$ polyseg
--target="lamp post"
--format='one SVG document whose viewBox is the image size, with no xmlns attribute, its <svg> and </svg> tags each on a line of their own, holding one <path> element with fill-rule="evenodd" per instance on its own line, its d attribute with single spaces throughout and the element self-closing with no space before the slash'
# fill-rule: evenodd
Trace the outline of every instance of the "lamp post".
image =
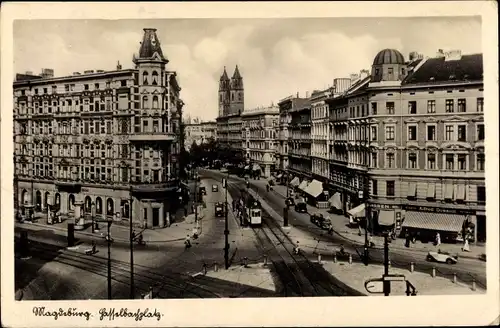
<svg viewBox="0 0 500 328">
<path fill-rule="evenodd" d="M 111 220 L 107 220 L 107 242 L 108 254 L 107 269 L 107 273 L 108 293 L 108 299 L 110 300 L 112 299 L 111 284 L 111 242 L 110 229 L 112 222 Z"/>
<path fill-rule="evenodd" d="M 133 258 L 134 247 L 133 242 L 134 244 L 133 227 L 132 221 L 133 217 L 133 206 L 132 208 L 133 200 L 132 193 L 132 189 L 131 187 L 130 194 L 130 205 L 128 213 L 129 218 L 130 246 L 130 299 L 134 299 L 135 297 L 134 284 L 134 256 Z"/>
<path fill-rule="evenodd" d="M 96 232 L 95 231 L 95 225 L 96 209 L 96 205 L 94 201 L 92 201 L 91 206 L 91 213 L 92 229 L 92 233 Z"/>
</svg>

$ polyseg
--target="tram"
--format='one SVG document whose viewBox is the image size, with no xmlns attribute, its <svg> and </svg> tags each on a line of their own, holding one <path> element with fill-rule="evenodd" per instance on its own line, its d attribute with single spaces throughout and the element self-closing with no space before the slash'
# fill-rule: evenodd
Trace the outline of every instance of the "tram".
<svg viewBox="0 0 500 328">
<path fill-rule="evenodd" d="M 246 211 L 246 222 L 248 225 L 255 226 L 260 226 L 262 223 L 262 208 L 260 202 L 256 200 L 252 197 L 251 196 L 247 198 Z"/>
</svg>

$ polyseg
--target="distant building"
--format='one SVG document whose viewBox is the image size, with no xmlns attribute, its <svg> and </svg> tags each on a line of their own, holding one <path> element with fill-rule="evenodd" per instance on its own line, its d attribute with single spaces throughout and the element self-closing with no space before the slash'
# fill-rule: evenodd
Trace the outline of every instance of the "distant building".
<svg viewBox="0 0 500 328">
<path fill-rule="evenodd" d="M 278 162 L 278 143 L 277 138 L 279 130 L 279 108 L 276 106 L 270 106 L 244 111 L 241 116 L 242 124 L 242 128 L 243 152 L 248 164 L 257 165 L 256 167 L 260 167 L 261 174 L 265 177 L 270 177 L 272 172 L 276 170 Z"/>
<path fill-rule="evenodd" d="M 186 151 L 189 151 L 194 141 L 198 145 L 205 143 L 212 139 L 217 140 L 217 122 L 201 122 L 199 123 L 195 123 L 185 124 L 185 144 L 184 144 Z"/>
<path fill-rule="evenodd" d="M 164 57 L 155 29 L 145 28 L 138 55 L 132 58 L 136 68 L 123 70 L 119 64 L 114 71 L 91 70 L 64 77 L 54 77 L 54 70 L 44 69 L 40 77 L 30 74 L 18 74 L 14 83 L 14 142 L 15 178 L 17 185 L 15 196 L 17 207 L 27 215 L 34 211 L 36 215 L 43 215 L 51 204 L 62 214 L 75 219 L 78 227 L 90 221 L 91 213 L 95 212 L 96 219 L 121 221 L 132 219 L 136 225 L 146 228 L 163 227 L 168 226 L 171 215 L 177 208 L 179 181 L 180 124 L 182 119 L 182 103 L 176 72 L 167 70 L 168 60 Z"/>
</svg>

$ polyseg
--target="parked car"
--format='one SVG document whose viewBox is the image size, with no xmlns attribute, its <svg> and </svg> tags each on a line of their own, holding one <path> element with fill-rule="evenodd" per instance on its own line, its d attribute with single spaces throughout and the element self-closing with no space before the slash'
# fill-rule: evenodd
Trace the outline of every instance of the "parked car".
<svg viewBox="0 0 500 328">
<path fill-rule="evenodd" d="M 295 204 L 295 211 L 299 213 L 307 213 L 307 206 L 305 202 L 300 202 Z"/>
<path fill-rule="evenodd" d="M 429 251 L 426 257 L 427 261 L 434 262 L 450 264 L 456 264 L 458 261 L 458 255 L 453 256 L 448 253 L 439 251 L 437 252 Z"/>
<path fill-rule="evenodd" d="M 285 201 L 285 205 L 287 206 L 291 206 L 295 205 L 295 202 L 293 198 L 292 197 L 288 197 Z"/>
<path fill-rule="evenodd" d="M 218 185 L 214 185 L 216 184 L 212 185 L 212 192 L 217 192 L 218 190 Z"/>
<path fill-rule="evenodd" d="M 330 219 L 325 218 L 322 214 L 311 214 L 310 219 L 311 223 L 312 223 L 323 229 L 328 229 L 330 228 L 332 224 Z"/>
</svg>

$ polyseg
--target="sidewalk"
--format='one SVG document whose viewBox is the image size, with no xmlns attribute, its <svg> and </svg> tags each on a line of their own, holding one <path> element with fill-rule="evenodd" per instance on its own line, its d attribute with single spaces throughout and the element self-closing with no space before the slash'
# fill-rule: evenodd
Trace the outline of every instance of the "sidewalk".
<svg viewBox="0 0 500 328">
<path fill-rule="evenodd" d="M 436 251 L 439 249 L 444 252 L 448 252 L 452 254 L 458 253 L 460 257 L 464 258 L 477 259 L 483 254 L 486 254 L 485 246 L 479 245 L 470 245 L 470 252 L 462 252 L 462 244 L 441 244 L 438 248 L 430 243 L 426 244 L 419 241 L 407 248 L 404 245 L 405 239 L 399 238 L 391 242 L 391 249 L 400 249 L 406 251 L 416 251 L 426 253 L 429 251 Z M 331 219 L 334 230 L 335 233 L 348 241 L 363 245 L 365 241 L 364 230 L 361 229 L 362 232 L 360 237 L 358 228 L 352 228 L 348 227 L 349 219 L 342 215 L 329 213 L 327 209 L 319 209 L 313 206 L 307 205 L 308 213 L 314 213 L 323 214 L 324 217 L 328 217 Z M 280 185 L 273 186 L 273 191 L 286 199 L 286 186 Z M 377 248 L 382 248 L 384 243 L 384 238 L 380 236 L 373 236 L 372 240 Z M 260 188 L 265 188 L 268 180 L 250 180 L 252 185 L 258 186 Z"/>
<path fill-rule="evenodd" d="M 414 286 L 417 291 L 417 296 L 424 295 L 459 295 L 468 294 L 477 295 L 487 293 L 480 286 L 476 286 L 476 291 L 472 290 L 472 285 L 458 281 L 454 283 L 451 277 L 447 278 L 437 276 L 433 278 L 430 274 L 416 271 L 412 272 L 408 270 L 397 268 L 389 268 L 389 274 L 395 274 L 404 275 L 407 280 Z M 374 265 L 366 266 L 360 263 L 355 263 L 349 264 L 346 262 L 339 262 L 335 263 L 331 262 L 323 262 L 324 268 L 341 281 L 364 294 L 371 296 L 383 296 L 382 289 L 382 282 L 370 282 L 367 286 L 372 293 L 368 292 L 365 287 L 365 280 L 382 278 L 384 270 L 382 265 Z M 403 281 L 391 281 L 391 296 L 406 296 L 406 283 Z"/>
</svg>

